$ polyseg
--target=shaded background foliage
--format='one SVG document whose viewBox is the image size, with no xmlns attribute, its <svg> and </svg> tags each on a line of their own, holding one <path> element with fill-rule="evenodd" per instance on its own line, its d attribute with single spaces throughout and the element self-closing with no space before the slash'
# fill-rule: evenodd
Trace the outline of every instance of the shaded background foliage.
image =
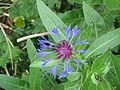
<svg viewBox="0 0 120 90">
<path fill-rule="evenodd" d="M 48 23 L 44 22 L 46 18 L 43 18 L 41 10 L 43 9 L 46 14 L 48 9 L 44 8 L 44 4 L 38 3 L 34 0 L 0 0 L 0 23 L 3 28 L 5 33 L 6 33 L 7 37 L 4 35 L 2 30 L 0 30 L 0 87 L 4 90 L 42 90 L 49 90 L 47 89 L 56 90 L 80 90 L 78 89 L 85 90 L 89 89 L 93 90 L 100 89 L 104 90 L 108 90 L 112 89 L 119 90 L 120 86 L 120 73 L 119 64 L 120 56 L 119 58 L 120 50 L 119 46 L 120 42 L 120 28 L 119 30 L 120 24 L 120 0 L 42 0 L 55 14 L 55 19 L 57 19 L 56 15 L 67 25 L 71 24 L 72 28 L 73 26 L 78 25 L 82 32 L 80 38 L 81 38 L 90 42 L 90 46 L 87 46 L 88 50 L 92 50 L 94 51 L 97 47 L 101 46 L 99 49 L 92 53 L 87 51 L 85 54 L 85 58 L 93 61 L 93 65 L 91 62 L 87 65 L 83 66 L 82 71 L 72 75 L 60 80 L 56 79 L 53 79 L 51 75 L 47 74 L 43 71 L 41 71 L 37 62 L 30 64 L 34 61 L 38 61 L 34 55 L 36 53 L 36 49 L 34 49 L 39 47 L 37 41 L 39 39 L 42 37 L 33 38 L 31 43 L 31 40 L 25 41 L 19 42 L 18 44 L 17 39 L 21 37 L 37 33 L 42 33 L 51 30 L 52 26 L 48 29 Z M 108 51 L 100 56 L 96 55 L 103 53 L 104 49 L 109 49 Z M 50 40 L 54 40 L 47 34 L 46 38 Z M 107 44 L 100 46 L 105 43 L 110 40 L 112 40 Z M 53 15 L 52 13 L 48 13 L 48 15 Z M 58 19 L 58 25 L 61 24 Z M 37 7 L 41 7 L 40 11 Z M 41 0 L 37 0 L 39 3 Z M 95 68 L 99 66 L 100 64 L 99 68 Z M 112 38 L 117 37 L 114 39 Z M 34 48 L 33 43 L 35 46 Z M 43 5 L 43 7 L 40 6 Z M 80 48 L 82 47 L 77 47 Z"/>
</svg>

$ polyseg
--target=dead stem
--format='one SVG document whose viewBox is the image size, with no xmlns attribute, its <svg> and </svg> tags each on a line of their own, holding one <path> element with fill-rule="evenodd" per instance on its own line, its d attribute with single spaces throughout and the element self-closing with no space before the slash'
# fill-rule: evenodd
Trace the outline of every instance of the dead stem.
<svg viewBox="0 0 120 90">
<path fill-rule="evenodd" d="M 48 35 L 49 33 L 48 32 L 44 32 L 44 33 L 35 34 L 26 36 L 24 37 L 22 37 L 18 39 L 17 38 L 17 42 L 20 42 L 28 39 L 37 37 L 42 36 Z"/>
</svg>

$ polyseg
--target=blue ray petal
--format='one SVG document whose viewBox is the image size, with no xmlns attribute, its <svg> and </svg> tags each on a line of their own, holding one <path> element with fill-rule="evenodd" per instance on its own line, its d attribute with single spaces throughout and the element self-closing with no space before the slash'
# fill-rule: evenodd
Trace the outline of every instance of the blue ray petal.
<svg viewBox="0 0 120 90">
<path fill-rule="evenodd" d="M 76 44 L 73 46 L 76 46 L 80 44 L 89 44 L 89 42 L 78 40 L 77 40 Z"/>
<path fill-rule="evenodd" d="M 52 32 L 57 35 L 61 42 L 61 40 L 60 35 L 57 27 L 53 29 Z"/>
<path fill-rule="evenodd" d="M 48 59 L 46 60 L 42 60 L 43 64 L 42 62 L 42 68 L 44 66 L 52 60 L 54 59 Z"/>
<path fill-rule="evenodd" d="M 87 63 L 87 60 L 75 60 L 77 59 L 73 60 L 77 63 L 83 63 L 83 64 Z"/>
<path fill-rule="evenodd" d="M 72 52 L 76 52 L 83 53 L 87 51 L 84 49 L 80 50 L 75 50 Z"/>
<path fill-rule="evenodd" d="M 72 38 L 74 38 L 77 34 L 78 36 L 78 34 L 80 31 L 78 28 L 77 24 L 72 30 Z"/>
<path fill-rule="evenodd" d="M 59 76 L 59 78 L 57 79 L 59 79 L 63 78 L 67 76 L 67 72 L 65 71 L 63 71 Z"/>
<path fill-rule="evenodd" d="M 68 67 L 68 65 L 69 61 L 64 61 L 64 71 L 60 74 L 58 79 L 60 79 L 66 77 L 67 75 L 68 74 L 72 72 L 72 67 Z"/>
<path fill-rule="evenodd" d="M 58 28 L 57 27 L 53 29 L 52 32 L 57 35 L 59 35 Z"/>
<path fill-rule="evenodd" d="M 46 48 L 53 48 L 51 49 L 55 48 L 51 46 L 46 44 L 47 42 L 50 43 L 49 41 L 42 40 L 38 40 L 38 41 L 40 45 L 40 49 L 42 50 Z M 46 42 L 46 43 L 45 44 L 45 42 Z"/>
<path fill-rule="evenodd" d="M 57 67 L 55 66 L 51 69 L 50 73 L 55 79 Z"/>
<path fill-rule="evenodd" d="M 51 53 L 54 53 L 52 52 L 38 52 L 39 57 L 43 57 Z"/>
<path fill-rule="evenodd" d="M 72 67 L 69 67 L 69 68 L 65 70 L 60 74 L 58 79 L 60 79 L 66 77 L 67 75 L 68 74 L 72 72 Z"/>
<path fill-rule="evenodd" d="M 43 43 L 53 44 L 53 43 L 47 40 L 38 40 L 41 41 Z"/>
<path fill-rule="evenodd" d="M 71 34 L 71 26 L 69 24 L 69 27 L 65 28 L 65 32 L 67 40 L 67 42 L 70 38 Z"/>
<path fill-rule="evenodd" d="M 76 73 L 81 66 L 80 65 L 80 63 L 86 64 L 85 63 L 88 61 L 86 60 L 76 60 L 75 58 L 74 62 L 75 61 L 77 68 Z"/>
</svg>

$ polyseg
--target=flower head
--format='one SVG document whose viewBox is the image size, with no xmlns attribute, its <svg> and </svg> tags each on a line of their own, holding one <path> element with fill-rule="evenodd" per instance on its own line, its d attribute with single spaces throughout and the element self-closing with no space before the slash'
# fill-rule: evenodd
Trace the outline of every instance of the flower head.
<svg viewBox="0 0 120 90">
<path fill-rule="evenodd" d="M 50 74 L 54 76 L 54 78 L 57 74 L 56 75 L 57 71 L 57 67 L 61 66 L 60 65 L 60 63 L 64 63 L 63 70 L 59 75 L 59 79 L 62 78 L 66 77 L 67 75 L 68 74 L 72 72 L 72 66 L 69 64 L 72 62 L 76 64 L 77 68 L 77 70 L 76 70 L 77 72 L 80 66 L 80 63 L 84 63 L 87 61 L 83 60 L 79 60 L 75 57 L 74 56 L 73 58 L 74 54 L 79 53 L 84 53 L 85 51 L 85 49 L 79 50 L 75 50 L 75 47 L 81 44 L 88 44 L 88 42 L 79 40 L 80 39 L 74 40 L 73 40 L 78 34 L 81 31 L 78 28 L 78 26 L 75 26 L 71 31 L 71 27 L 70 26 L 66 28 L 65 29 L 66 40 L 62 40 L 59 32 L 57 27 L 53 29 L 52 33 L 58 36 L 58 39 L 60 39 L 60 42 L 55 44 L 54 44 L 51 42 L 47 40 L 43 37 L 44 40 L 38 40 L 38 41 L 40 45 L 40 49 L 38 49 L 39 51 L 38 50 L 39 57 L 43 57 L 48 55 L 52 53 L 55 53 L 55 56 L 52 58 L 47 57 L 49 58 L 47 59 L 42 61 L 42 63 L 43 61 L 42 66 L 44 66 L 50 62 L 54 60 L 58 61 L 57 62 L 54 66 L 50 71 Z M 46 51 L 46 49 L 50 49 L 51 50 L 50 52 Z"/>
<path fill-rule="evenodd" d="M 65 60 L 69 60 L 69 59 L 72 54 L 73 49 L 72 48 L 70 44 L 68 43 L 70 42 L 68 42 L 64 40 L 65 41 L 62 41 L 60 42 L 55 50 L 55 51 L 57 54 L 57 58 Z"/>
</svg>

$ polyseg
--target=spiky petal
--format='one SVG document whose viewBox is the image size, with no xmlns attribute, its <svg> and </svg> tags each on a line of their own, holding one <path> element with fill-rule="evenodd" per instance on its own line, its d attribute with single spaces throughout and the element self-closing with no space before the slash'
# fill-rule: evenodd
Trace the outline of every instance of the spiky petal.
<svg viewBox="0 0 120 90">
<path fill-rule="evenodd" d="M 59 79 L 66 77 L 67 75 L 68 74 L 72 72 L 72 67 L 71 66 L 69 67 L 68 65 L 69 61 L 64 61 L 64 71 L 59 75 Z"/>
<path fill-rule="evenodd" d="M 51 69 L 50 74 L 53 75 L 53 76 L 55 79 L 57 67 L 55 66 Z"/>
</svg>

